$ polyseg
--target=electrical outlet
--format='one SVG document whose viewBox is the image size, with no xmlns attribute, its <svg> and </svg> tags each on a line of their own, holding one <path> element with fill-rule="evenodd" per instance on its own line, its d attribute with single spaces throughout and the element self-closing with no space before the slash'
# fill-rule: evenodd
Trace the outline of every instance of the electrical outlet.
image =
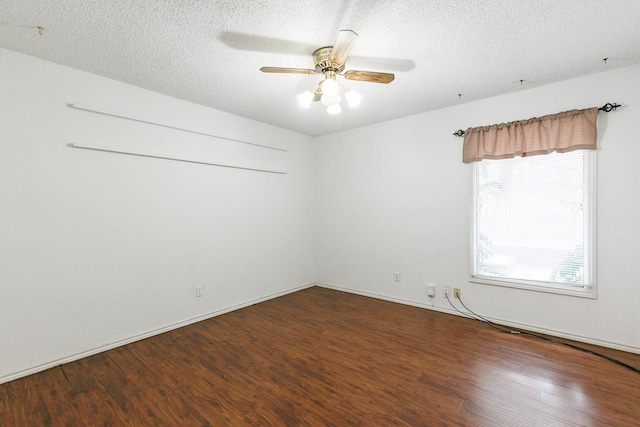
<svg viewBox="0 0 640 427">
<path fill-rule="evenodd" d="M 195 296 L 198 297 L 202 297 L 203 295 L 203 287 L 201 286 L 197 286 L 195 292 Z"/>
<path fill-rule="evenodd" d="M 394 278 L 396 282 L 400 282 L 400 274 L 399 272 L 395 272 L 394 274 Z"/>
<path fill-rule="evenodd" d="M 443 298 L 446 299 L 449 295 L 449 287 L 443 287 L 442 290 L 443 294 Z"/>
<path fill-rule="evenodd" d="M 453 294 L 454 298 L 459 299 L 460 299 L 461 293 L 460 289 L 458 288 L 454 288 L 453 290 Z"/>
</svg>

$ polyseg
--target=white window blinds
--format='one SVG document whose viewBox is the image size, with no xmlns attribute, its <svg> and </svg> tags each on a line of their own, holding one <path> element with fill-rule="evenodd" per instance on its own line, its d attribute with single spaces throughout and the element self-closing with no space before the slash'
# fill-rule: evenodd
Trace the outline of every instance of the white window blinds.
<svg viewBox="0 0 640 427">
<path fill-rule="evenodd" d="M 590 290 L 593 284 L 594 221 L 593 194 L 594 183 L 592 162 L 596 152 L 589 150 L 579 150 L 567 153 L 499 160 L 484 160 L 474 164 L 474 214 L 472 238 L 472 278 L 502 282 L 517 283 L 528 286 L 568 288 Z"/>
</svg>

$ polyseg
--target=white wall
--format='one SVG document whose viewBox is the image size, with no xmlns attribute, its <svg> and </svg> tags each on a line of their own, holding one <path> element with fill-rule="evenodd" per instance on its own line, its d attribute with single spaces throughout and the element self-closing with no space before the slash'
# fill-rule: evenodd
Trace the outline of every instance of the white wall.
<svg viewBox="0 0 640 427">
<path fill-rule="evenodd" d="M 449 305 L 440 295 L 441 286 L 460 287 L 465 304 L 478 313 L 511 324 L 640 353 L 640 187 L 640 142 L 637 129 L 640 120 L 640 66 L 634 66 L 396 120 L 335 135 L 317 138 L 315 143 L 316 177 L 318 281 L 326 285 L 362 294 L 428 307 L 426 284 L 438 285 L 438 294 L 433 309 L 449 311 Z M 599 115 L 598 186 L 598 257 L 597 261 L 598 299 L 589 299 L 469 283 L 470 177 L 471 166 L 461 163 L 462 140 L 451 135 L 457 129 L 516 120 L 578 108 L 599 106 L 611 101 L 623 104 L 624 108 L 612 113 Z M 392 274 L 397 271 L 401 273 L 401 282 L 395 282 Z"/>
<path fill-rule="evenodd" d="M 311 138 L 5 50 L 0 48 L 0 285 L 0 383 L 60 362 L 205 316 L 291 291 L 315 281 L 314 210 Z M 283 148 L 286 152 L 248 148 L 228 141 L 71 109 L 66 103 L 78 103 L 205 131 L 233 138 Z M 286 170 L 287 175 L 273 174 L 70 148 L 73 143 L 121 149 L 129 147 L 156 154 L 214 161 L 221 156 L 229 163 Z M 204 286 L 204 297 L 195 298 L 195 285 Z"/>
</svg>

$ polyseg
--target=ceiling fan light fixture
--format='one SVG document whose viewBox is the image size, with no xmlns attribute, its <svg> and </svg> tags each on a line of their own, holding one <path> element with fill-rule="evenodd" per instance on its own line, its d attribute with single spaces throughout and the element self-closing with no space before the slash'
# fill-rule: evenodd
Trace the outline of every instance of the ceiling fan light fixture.
<svg viewBox="0 0 640 427">
<path fill-rule="evenodd" d="M 336 104 L 328 106 L 327 111 L 328 113 L 333 115 L 338 114 L 342 111 L 342 110 L 339 104 Z"/>
<path fill-rule="evenodd" d="M 300 105 L 306 108 L 310 108 L 311 102 L 313 101 L 314 97 L 314 92 L 310 90 L 307 90 L 297 96 Z"/>
<path fill-rule="evenodd" d="M 354 90 L 349 89 L 345 88 L 344 90 L 345 98 L 346 98 L 350 108 L 356 107 L 359 105 L 362 98 L 362 95 Z"/>
<path fill-rule="evenodd" d="M 335 79 L 335 75 L 331 76 L 327 72 L 327 78 L 321 82 L 322 91 L 323 95 L 326 95 L 330 97 L 337 95 L 340 91 L 340 86 Z"/>
<path fill-rule="evenodd" d="M 319 82 L 313 91 L 308 91 L 297 96 L 302 107 L 310 108 L 311 102 L 320 101 L 326 106 L 329 114 L 339 114 L 342 110 L 340 103 L 344 94 L 350 108 L 358 106 L 362 98 L 360 94 L 347 88 L 336 81 L 337 75 L 349 80 L 386 84 L 394 81 L 394 74 L 359 70 L 349 70 L 344 72 L 345 62 L 358 35 L 355 31 L 347 29 L 339 32 L 336 41 L 333 46 L 325 46 L 317 49 L 313 52 L 314 68 L 260 67 L 261 72 L 270 73 L 301 74 L 310 75 L 323 75 L 324 79 Z"/>
<path fill-rule="evenodd" d="M 339 105 L 341 101 L 341 97 L 340 94 L 338 94 L 330 96 L 325 93 L 324 93 L 321 98 L 321 102 L 327 107 L 335 105 Z"/>
</svg>

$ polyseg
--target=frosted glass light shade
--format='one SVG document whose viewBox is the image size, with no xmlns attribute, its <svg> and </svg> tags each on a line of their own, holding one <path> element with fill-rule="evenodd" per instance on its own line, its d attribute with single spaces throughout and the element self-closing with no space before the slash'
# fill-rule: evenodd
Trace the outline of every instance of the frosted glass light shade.
<svg viewBox="0 0 640 427">
<path fill-rule="evenodd" d="M 339 114 L 342 110 L 340 104 L 342 100 L 342 94 L 347 100 L 349 107 L 356 107 L 360 103 L 362 96 L 357 92 L 348 88 L 343 85 L 338 83 L 335 78 L 335 73 L 327 73 L 325 77 L 316 87 L 314 91 L 308 90 L 298 95 L 298 99 L 301 105 L 306 108 L 310 107 L 311 102 L 320 100 L 327 108 L 327 112 L 332 115 Z"/>
<path fill-rule="evenodd" d="M 355 107 L 359 105 L 362 98 L 362 95 L 357 92 L 353 90 L 347 90 L 345 94 L 348 103 L 350 108 L 351 108 Z"/>
<path fill-rule="evenodd" d="M 340 86 L 335 79 L 330 78 L 326 78 L 322 83 L 322 91 L 323 95 L 328 95 L 326 96 L 332 97 L 338 94 L 340 90 Z"/>
<path fill-rule="evenodd" d="M 339 105 L 341 101 L 341 96 L 338 94 L 331 96 L 330 96 L 325 93 L 326 94 L 323 94 L 321 98 L 321 102 L 326 106 L 328 107 L 334 105 Z"/>
<path fill-rule="evenodd" d="M 340 113 L 342 110 L 339 104 L 335 104 L 328 107 L 327 110 L 328 113 L 334 115 Z"/>
<path fill-rule="evenodd" d="M 306 91 L 298 95 L 297 97 L 299 101 L 300 105 L 306 108 L 309 108 L 314 96 L 313 92 L 309 90 Z"/>
</svg>

